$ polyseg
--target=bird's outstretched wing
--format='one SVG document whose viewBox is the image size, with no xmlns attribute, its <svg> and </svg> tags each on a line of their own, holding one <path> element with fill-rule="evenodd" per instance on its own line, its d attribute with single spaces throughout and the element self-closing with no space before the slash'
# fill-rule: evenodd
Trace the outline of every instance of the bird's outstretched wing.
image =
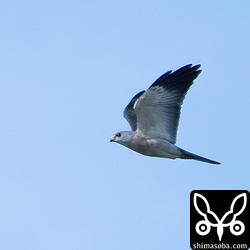
<svg viewBox="0 0 250 250">
<path fill-rule="evenodd" d="M 134 106 L 139 97 L 146 91 L 141 91 L 132 98 L 132 99 L 126 107 L 123 113 L 124 118 L 127 120 L 131 127 L 132 131 L 135 131 L 137 128 L 137 119 L 136 114 L 134 108 Z"/>
<path fill-rule="evenodd" d="M 200 65 L 193 66 L 189 64 L 172 73 L 171 70 L 160 77 L 149 87 L 147 91 L 143 91 L 139 93 L 133 98 L 124 111 L 124 116 L 128 121 L 132 129 L 142 133 L 145 138 L 163 138 L 174 144 L 176 143 L 176 137 L 180 115 L 181 106 L 188 90 L 202 70 L 199 70 Z"/>
</svg>

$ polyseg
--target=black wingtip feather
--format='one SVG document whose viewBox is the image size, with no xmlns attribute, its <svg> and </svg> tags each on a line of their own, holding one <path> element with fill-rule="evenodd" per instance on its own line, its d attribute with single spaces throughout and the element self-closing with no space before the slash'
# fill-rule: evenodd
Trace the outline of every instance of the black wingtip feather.
<svg viewBox="0 0 250 250">
<path fill-rule="evenodd" d="M 173 72 L 169 71 L 164 74 L 157 79 L 150 87 L 159 86 L 163 87 L 167 90 L 171 90 L 176 89 L 184 91 L 182 92 L 187 92 L 187 91 L 193 83 L 193 82 L 198 76 L 201 72 L 201 70 L 197 70 L 202 66 L 199 64 L 192 67 L 192 63 L 184 66 Z"/>
</svg>

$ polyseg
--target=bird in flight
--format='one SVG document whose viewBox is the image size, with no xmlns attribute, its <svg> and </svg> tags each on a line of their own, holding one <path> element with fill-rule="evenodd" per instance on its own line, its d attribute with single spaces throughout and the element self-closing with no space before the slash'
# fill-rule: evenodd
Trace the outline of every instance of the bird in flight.
<svg viewBox="0 0 250 250">
<path fill-rule="evenodd" d="M 112 142 L 116 142 L 146 156 L 166 158 L 174 159 L 178 158 L 183 159 L 192 159 L 213 164 L 220 164 L 219 162 L 208 159 L 189 152 L 175 145 L 178 126 L 180 115 L 181 106 L 187 92 L 195 80 L 201 72 L 200 65 L 193 66 L 189 64 L 173 72 L 169 71 L 164 74 L 160 77 L 146 90 L 140 92 L 134 96 L 123 112 L 125 118 L 131 126 L 132 131 L 125 131 L 119 132 L 112 136 L 110 140 Z"/>
</svg>

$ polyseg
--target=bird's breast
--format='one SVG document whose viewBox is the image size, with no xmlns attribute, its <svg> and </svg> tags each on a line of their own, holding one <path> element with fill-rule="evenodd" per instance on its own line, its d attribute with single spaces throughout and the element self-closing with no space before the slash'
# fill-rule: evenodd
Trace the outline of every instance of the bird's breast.
<svg viewBox="0 0 250 250">
<path fill-rule="evenodd" d="M 174 159 L 178 156 L 179 152 L 178 148 L 174 145 L 165 140 L 156 138 L 154 139 L 148 139 L 140 136 L 140 138 L 135 137 L 131 143 L 130 148 L 135 151 L 144 155 L 156 157 L 170 158 Z"/>
</svg>

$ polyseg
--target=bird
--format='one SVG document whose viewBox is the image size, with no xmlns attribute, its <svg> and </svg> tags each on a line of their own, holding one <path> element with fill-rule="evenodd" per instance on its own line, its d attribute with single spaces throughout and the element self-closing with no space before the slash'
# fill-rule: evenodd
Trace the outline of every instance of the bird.
<svg viewBox="0 0 250 250">
<path fill-rule="evenodd" d="M 191 159 L 212 164 L 221 164 L 219 162 L 191 153 L 175 145 L 182 104 L 189 89 L 201 72 L 200 65 L 196 65 L 188 64 L 173 72 L 171 70 L 165 73 L 161 76 L 146 90 L 140 92 L 134 96 L 126 107 L 123 113 L 124 118 L 127 120 L 131 128 L 131 131 L 122 131 L 115 134 L 111 137 L 110 142 L 115 142 L 124 146 L 136 152 L 147 156 L 174 159 Z"/>
</svg>

